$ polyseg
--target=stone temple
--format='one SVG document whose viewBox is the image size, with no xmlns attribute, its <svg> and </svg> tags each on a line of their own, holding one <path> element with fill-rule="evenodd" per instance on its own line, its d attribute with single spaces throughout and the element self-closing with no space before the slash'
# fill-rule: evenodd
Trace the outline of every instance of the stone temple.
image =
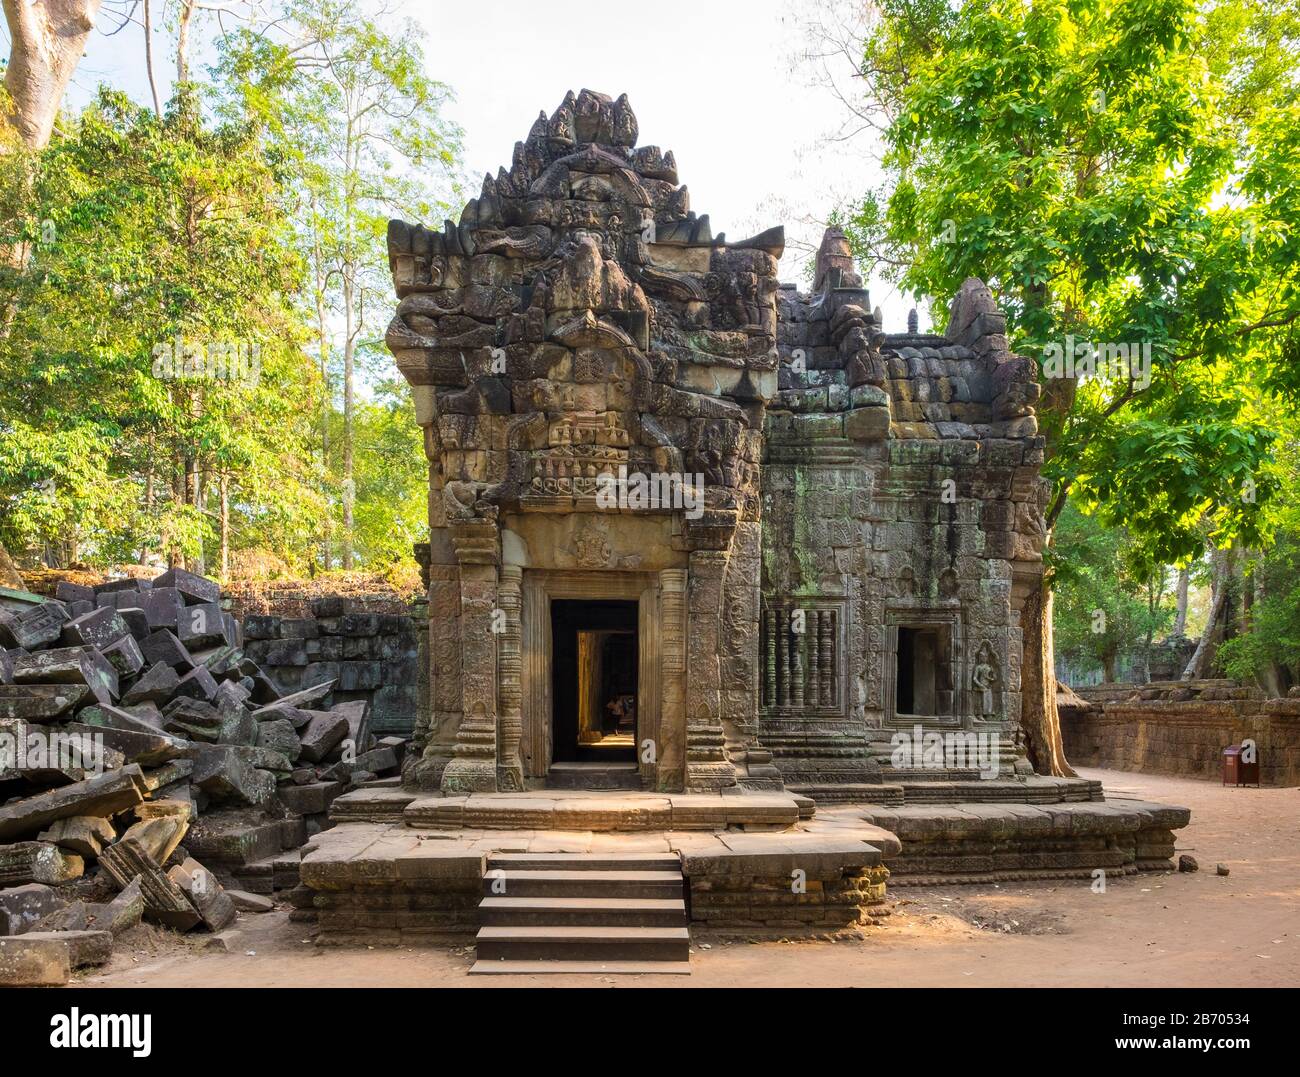
<svg viewBox="0 0 1300 1077">
<path fill-rule="evenodd" d="M 970 279 L 953 300 L 946 336 L 884 332 L 841 234 L 826 233 L 807 295 L 778 281 L 782 228 L 731 242 L 691 209 L 672 154 L 641 146 L 629 103 L 585 90 L 538 119 L 505 168 L 440 231 L 394 220 L 387 239 L 399 304 L 386 339 L 412 390 L 429 464 L 428 615 L 419 711 L 401 785 L 364 786 L 333 801 L 333 828 L 316 836 L 300 871 L 318 913 L 321 942 L 406 943 L 477 932 L 477 971 L 688 971 L 689 929 L 761 934 L 853 930 L 883 914 L 890 875 L 918 884 L 1166 871 L 1186 810 L 1104 798 L 1099 782 L 1033 774 L 1020 739 L 1023 606 L 1041 580 L 1044 527 L 1034 363 L 1011 354 L 989 290 Z"/>
<path fill-rule="evenodd" d="M 894 733 L 979 731 L 996 740 L 1002 777 L 1030 772 L 1019 746 L 1021 605 L 1042 574 L 1043 440 L 1036 431 L 1034 364 L 1009 352 L 1002 319 L 984 285 L 970 279 L 954 301 L 947 336 L 885 332 L 841 234 L 826 232 L 809 294 L 777 281 L 783 228 L 731 242 L 692 210 L 672 154 L 637 144 L 638 125 L 627 101 L 584 91 L 538 119 L 505 168 L 440 232 L 394 220 L 388 242 L 399 305 L 386 339 L 413 391 L 430 466 L 430 713 L 422 724 L 408 784 L 422 789 L 514 791 L 584 781 L 663 791 L 785 788 L 828 800 L 856 799 L 894 783 Z"/>
</svg>

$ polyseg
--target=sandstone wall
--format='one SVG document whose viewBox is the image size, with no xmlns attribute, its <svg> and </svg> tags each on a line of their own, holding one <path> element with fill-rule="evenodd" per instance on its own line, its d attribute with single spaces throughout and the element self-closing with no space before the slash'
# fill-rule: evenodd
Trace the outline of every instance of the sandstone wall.
<svg viewBox="0 0 1300 1077">
<path fill-rule="evenodd" d="M 1093 704 L 1090 709 L 1062 708 L 1061 721 L 1066 756 L 1073 764 L 1219 780 L 1222 775 L 1222 749 L 1249 739 L 1257 744 L 1261 785 L 1300 787 L 1300 698 L 1262 699 L 1258 690 L 1219 680 L 1136 686 L 1104 685 L 1078 692 Z"/>
</svg>

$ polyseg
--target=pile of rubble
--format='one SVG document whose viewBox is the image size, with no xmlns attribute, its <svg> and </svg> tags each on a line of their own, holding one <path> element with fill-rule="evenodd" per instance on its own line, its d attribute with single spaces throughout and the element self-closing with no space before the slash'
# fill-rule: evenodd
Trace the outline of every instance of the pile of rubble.
<svg viewBox="0 0 1300 1077">
<path fill-rule="evenodd" d="M 118 580 L 91 587 L 62 582 L 51 600 L 6 591 L 0 604 L 0 984 L 63 982 L 73 967 L 108 960 L 114 936 L 144 919 L 176 929 L 222 931 L 235 917 L 237 908 L 270 909 L 269 894 L 283 890 L 298 905 L 297 850 L 328 824 L 329 803 L 351 787 L 399 772 L 403 740 L 371 736 L 369 702 L 356 700 L 329 705 L 336 682 L 329 680 L 287 693 L 241 650 L 241 625 L 223 607 L 216 582 L 177 568 L 151 581 Z M 347 632 L 343 616 L 331 628 Z"/>
</svg>

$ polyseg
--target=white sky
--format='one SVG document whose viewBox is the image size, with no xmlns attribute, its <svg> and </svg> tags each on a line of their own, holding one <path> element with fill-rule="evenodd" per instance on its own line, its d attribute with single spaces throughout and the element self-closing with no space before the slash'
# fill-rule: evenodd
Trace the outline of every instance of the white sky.
<svg viewBox="0 0 1300 1077">
<path fill-rule="evenodd" d="M 514 142 L 524 138 L 539 110 L 551 113 L 569 89 L 589 88 L 615 96 L 626 91 L 640 124 L 640 142 L 673 151 L 696 214 L 709 213 L 713 230 L 736 240 L 776 224 L 785 224 L 790 245 L 781 265 L 781 279 L 805 284 L 801 243 L 815 246 L 830 210 L 881 183 L 869 134 L 834 142 L 849 116 L 830 91 L 817 83 L 818 64 L 797 59 L 807 46 L 803 23 L 817 8 L 810 0 L 616 0 L 578 5 L 561 0 L 405 0 L 394 7 L 423 26 L 429 74 L 450 86 L 457 98 L 449 114 L 465 130 L 464 161 L 473 192 L 484 174 L 510 162 Z M 131 25 L 113 37 L 95 33 L 69 93 L 69 106 L 82 105 L 104 81 L 148 102 L 142 29 Z M 883 307 L 887 331 L 902 331 L 911 300 L 880 280 L 869 280 L 872 302 Z M 172 66 L 169 39 L 155 31 L 155 66 L 165 98 Z M 101 16 L 100 31 L 110 27 L 108 16 Z"/>
</svg>

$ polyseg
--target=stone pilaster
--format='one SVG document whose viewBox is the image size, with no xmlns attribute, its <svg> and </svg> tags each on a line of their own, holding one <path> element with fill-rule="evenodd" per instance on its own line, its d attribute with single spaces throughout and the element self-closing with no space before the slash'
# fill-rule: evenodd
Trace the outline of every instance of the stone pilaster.
<svg viewBox="0 0 1300 1077">
<path fill-rule="evenodd" d="M 499 614 L 493 627 L 498 630 L 498 659 L 500 682 L 499 752 L 497 766 L 497 786 L 500 791 L 524 791 L 524 779 L 520 748 L 522 734 L 521 641 L 522 568 L 507 564 L 501 568 L 498 592 Z"/>
<path fill-rule="evenodd" d="M 686 763 L 685 784 L 688 792 L 713 791 L 737 785 L 735 768 L 727 757 L 722 719 L 722 691 L 720 653 L 723 589 L 728 554 L 718 550 L 697 550 L 690 554 L 687 611 Z"/>
</svg>

